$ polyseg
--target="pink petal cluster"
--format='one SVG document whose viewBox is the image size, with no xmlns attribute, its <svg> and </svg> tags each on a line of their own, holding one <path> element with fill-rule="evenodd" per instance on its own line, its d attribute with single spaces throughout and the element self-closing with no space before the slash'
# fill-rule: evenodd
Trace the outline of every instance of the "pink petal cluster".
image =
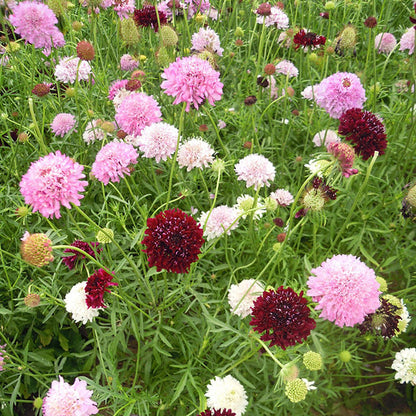
<svg viewBox="0 0 416 416">
<path fill-rule="evenodd" d="M 106 135 L 104 131 L 99 127 L 103 124 L 101 119 L 96 119 L 87 123 L 86 127 L 82 136 L 84 141 L 88 144 L 89 144 L 95 141 L 100 141 L 104 139 Z"/>
<path fill-rule="evenodd" d="M 145 127 L 161 121 L 161 113 L 160 108 L 157 102 L 153 97 L 143 93 L 132 93 L 125 98 L 116 109 L 115 120 L 120 128 L 129 135 L 139 136 Z"/>
<path fill-rule="evenodd" d="M 329 130 L 323 130 L 315 134 L 315 135 L 312 140 L 315 145 L 316 146 L 320 146 L 324 145 L 327 146 L 331 143 L 340 142 L 341 140 L 336 131 L 328 129 Z"/>
<path fill-rule="evenodd" d="M 183 0 L 183 3 L 181 2 L 186 9 L 187 7 L 187 13 L 188 19 L 192 18 L 195 14 L 199 13 L 203 13 L 207 11 L 210 7 L 210 3 L 209 0 Z"/>
<path fill-rule="evenodd" d="M 128 83 L 128 80 L 115 80 L 110 86 L 108 95 L 108 99 L 112 101 L 116 96 L 120 90 L 124 89 L 125 90 Z"/>
<path fill-rule="evenodd" d="M 288 206 L 294 202 L 294 198 L 292 194 L 288 191 L 284 189 L 277 189 L 277 190 L 270 194 L 270 198 L 276 200 L 279 205 L 284 207 Z"/>
<path fill-rule="evenodd" d="M 208 50 L 222 57 L 223 49 L 220 45 L 220 40 L 218 35 L 215 31 L 210 28 L 203 28 L 201 27 L 198 32 L 192 35 L 192 48 L 193 50 L 201 52 L 205 50 Z"/>
<path fill-rule="evenodd" d="M 339 119 L 344 112 L 353 108 L 362 108 L 366 99 L 365 95 L 365 91 L 357 75 L 353 73 L 342 72 L 338 72 L 322 80 L 321 83 L 313 87 L 314 98 L 318 106 L 324 109 L 332 118 Z"/>
<path fill-rule="evenodd" d="M 266 16 L 258 15 L 256 22 L 259 24 L 263 24 L 267 27 L 274 26 L 278 29 L 287 29 L 289 26 L 289 19 L 287 15 L 277 6 L 273 6 L 271 9 L 270 15 Z"/>
<path fill-rule="evenodd" d="M 414 53 L 415 47 L 415 40 L 416 30 L 414 27 L 410 27 L 401 37 L 400 42 L 400 46 L 399 50 L 402 51 L 409 50 L 408 54 L 411 55 Z"/>
<path fill-rule="evenodd" d="M 312 297 L 314 302 L 319 302 L 315 309 L 322 311 L 320 315 L 323 319 L 334 321 L 337 326 L 353 326 L 364 321 L 365 315 L 375 312 L 380 305 L 379 297 L 380 293 L 379 288 L 380 284 L 377 282 L 375 272 L 353 255 L 336 255 L 331 258 L 326 260 L 318 267 L 310 271 L 315 275 L 308 278 L 307 284 L 309 288 L 307 295 Z"/>
<path fill-rule="evenodd" d="M 269 181 L 273 181 L 275 176 L 275 169 L 272 163 L 265 157 L 261 155 L 257 154 L 250 154 L 239 161 L 235 166 L 235 171 L 238 176 L 238 180 L 245 180 L 247 188 L 254 185 L 254 189 L 257 190 L 259 187 L 268 186 L 270 185 Z"/>
<path fill-rule="evenodd" d="M 291 62 L 287 60 L 281 60 L 276 66 L 276 72 L 282 74 L 283 74 L 289 77 L 295 77 L 297 76 L 299 72 L 295 65 Z"/>
<path fill-rule="evenodd" d="M 43 52 L 46 56 L 50 55 L 52 47 L 61 47 L 65 45 L 65 41 L 63 35 L 55 25 L 59 22 L 52 10 L 46 5 L 40 2 L 34 1 L 23 1 L 12 7 L 12 13 L 9 17 L 11 24 L 15 26 L 15 32 L 25 39 L 26 42 L 33 44 L 35 48 L 43 48 Z"/>
<path fill-rule="evenodd" d="M 114 141 L 107 144 L 97 153 L 96 158 L 92 166 L 91 173 L 92 175 L 105 185 L 107 185 L 110 181 L 115 182 L 119 182 L 120 178 L 124 178 L 124 175 L 130 175 L 131 169 L 131 165 L 137 164 L 138 153 L 132 145 L 122 142 Z"/>
<path fill-rule="evenodd" d="M 130 15 L 134 13 L 135 7 L 135 0 L 112 0 L 113 7 L 116 12 L 121 20 L 129 18 Z"/>
<path fill-rule="evenodd" d="M 209 211 L 201 213 L 199 220 L 199 222 L 204 229 L 204 237 L 205 235 L 208 241 L 217 237 L 219 237 L 226 232 L 228 236 L 233 229 L 237 228 L 238 224 L 238 212 L 235 208 L 229 207 L 225 205 L 220 206 L 216 207 L 210 213 Z"/>
<path fill-rule="evenodd" d="M 72 386 L 63 379 L 60 375 L 59 377 L 59 381 L 53 381 L 51 387 L 48 391 L 46 396 L 43 400 L 42 408 L 44 416 L 56 416 L 60 415 L 71 416 L 87 416 L 94 415 L 98 413 L 97 403 L 90 399 L 93 392 L 87 389 L 87 383 L 84 381 L 76 378 Z"/>
<path fill-rule="evenodd" d="M 124 54 L 120 59 L 120 67 L 122 71 L 132 71 L 138 67 L 138 62 L 129 54 Z M 124 86 L 124 88 L 128 81 L 126 79 L 126 82 Z"/>
<path fill-rule="evenodd" d="M 213 160 L 214 151 L 210 145 L 210 144 L 203 140 L 202 138 L 197 137 L 195 138 L 191 138 L 179 146 L 177 158 L 180 167 L 186 167 L 188 172 L 192 169 L 196 167 L 202 169 L 209 166 L 209 165 Z"/>
<path fill-rule="evenodd" d="M 357 169 L 352 168 L 353 166 L 355 156 L 355 152 L 353 147 L 346 143 L 340 142 L 332 142 L 327 145 L 327 151 L 331 154 L 338 160 L 341 171 L 343 176 L 347 178 L 353 175 L 358 173 Z"/>
<path fill-rule="evenodd" d="M 55 117 L 51 124 L 51 129 L 53 133 L 57 136 L 61 136 L 62 137 L 67 133 L 73 129 L 75 127 L 76 121 L 75 117 L 71 114 L 67 113 L 60 113 L 55 116 Z"/>
<path fill-rule="evenodd" d="M 186 110 L 188 113 L 192 104 L 197 110 L 202 103 L 206 100 L 212 105 L 217 101 L 221 99 L 223 85 L 219 80 L 220 74 L 212 68 L 208 61 L 203 60 L 195 56 L 179 58 L 168 67 L 161 76 L 166 80 L 162 82 L 161 87 L 167 95 L 175 97 L 173 104 L 186 103 Z"/>
<path fill-rule="evenodd" d="M 55 68 L 55 76 L 57 80 L 64 83 L 68 83 L 73 84 L 76 80 L 81 81 L 88 81 L 92 73 L 90 64 L 86 61 L 74 56 L 61 58 L 59 63 Z"/>
<path fill-rule="evenodd" d="M 4 360 L 4 356 L 3 355 L 5 351 L 5 347 L 7 346 L 4 345 L 0 345 L 0 371 L 4 370 L 3 369 Z"/>
<path fill-rule="evenodd" d="M 390 33 L 379 33 L 375 38 L 375 48 L 378 52 L 379 53 L 383 53 L 388 54 L 392 52 L 396 46 L 397 42 L 395 36 Z"/>
<path fill-rule="evenodd" d="M 88 183 L 88 181 L 80 180 L 86 176 L 82 173 L 84 167 L 59 151 L 55 153 L 51 153 L 32 163 L 29 169 L 20 182 L 20 189 L 26 203 L 31 205 L 34 212 L 38 211 L 45 217 L 49 218 L 55 216 L 57 218 L 61 218 L 60 209 L 61 205 L 71 209 L 70 203 L 80 206 L 80 199 L 84 198 L 79 192 L 83 192 Z"/>
</svg>

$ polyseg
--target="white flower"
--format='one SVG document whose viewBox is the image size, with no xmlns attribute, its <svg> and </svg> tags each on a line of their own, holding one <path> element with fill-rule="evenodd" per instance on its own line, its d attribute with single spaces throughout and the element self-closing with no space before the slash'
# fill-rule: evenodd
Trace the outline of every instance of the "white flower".
<svg viewBox="0 0 416 416">
<path fill-rule="evenodd" d="M 254 202 L 254 198 L 251 196 L 246 194 L 238 197 L 237 202 L 234 206 L 235 210 L 236 208 L 240 215 L 241 213 L 244 220 L 250 214 L 250 210 L 255 209 L 253 218 L 257 220 L 261 218 L 266 211 L 264 206 L 261 201 L 261 197 L 259 197 L 256 206 L 253 206 Z"/>
<path fill-rule="evenodd" d="M 305 383 L 306 386 L 308 391 L 312 390 L 316 390 L 317 388 L 318 387 L 314 386 L 314 381 L 309 381 L 305 378 L 300 379 Z"/>
<path fill-rule="evenodd" d="M 180 167 L 187 167 L 187 172 L 196 167 L 203 169 L 204 167 L 208 167 L 211 162 L 212 164 L 214 151 L 210 145 L 200 137 L 196 137 L 189 140 L 180 145 L 178 150 L 177 159 Z"/>
<path fill-rule="evenodd" d="M 224 205 L 220 206 L 216 207 L 209 214 L 209 211 L 205 212 L 202 212 L 199 221 L 199 222 L 203 228 L 205 225 L 204 234 L 208 241 L 217 237 L 219 237 L 226 231 L 227 235 L 231 235 L 230 234 L 233 229 L 237 228 L 238 224 L 238 212 L 235 208 Z"/>
<path fill-rule="evenodd" d="M 336 142 L 340 142 L 341 140 L 337 133 L 333 130 L 327 129 L 329 130 L 323 130 L 315 134 L 315 135 L 312 140 L 315 145 L 316 146 L 320 146 L 324 145 L 327 146 L 331 143 Z"/>
<path fill-rule="evenodd" d="M 395 354 L 395 358 L 392 364 L 392 369 L 396 371 L 395 378 L 401 382 L 399 383 L 411 383 L 412 385 L 416 385 L 416 348 L 405 348 Z"/>
<path fill-rule="evenodd" d="M 88 321 L 92 322 L 93 318 L 99 315 L 99 310 L 103 308 L 88 308 L 86 301 L 86 294 L 85 289 L 87 282 L 86 281 L 75 284 L 65 297 L 64 301 L 67 312 L 72 313 L 72 317 L 75 322 L 81 322 L 85 325 Z"/>
<path fill-rule="evenodd" d="M 398 325 L 398 330 L 401 332 L 406 332 L 407 327 L 411 319 L 407 308 L 403 301 L 403 299 L 400 300 L 402 308 L 402 309 L 400 312 L 400 316 L 401 320 L 399 320 Z"/>
<path fill-rule="evenodd" d="M 253 279 L 246 279 L 237 284 L 233 284 L 230 288 L 228 294 L 228 301 L 231 308 L 231 312 L 244 318 L 251 314 L 251 308 L 253 305 L 256 298 L 263 293 L 263 287 Z"/>
<path fill-rule="evenodd" d="M 76 80 L 81 81 L 83 80 L 88 81 L 91 74 L 92 74 L 90 65 L 87 61 L 81 60 L 78 57 L 72 56 L 70 57 L 65 57 L 61 59 L 55 68 L 55 76 L 58 81 L 65 83 L 69 83 L 73 84 Z"/>
<path fill-rule="evenodd" d="M 262 155 L 256 154 L 250 154 L 239 161 L 235 166 L 235 171 L 238 176 L 238 180 L 242 180 L 246 182 L 246 188 L 253 186 L 256 191 L 260 187 L 267 186 L 271 186 L 269 181 L 273 181 L 275 177 L 275 169 L 272 163 L 267 158 Z"/>
<path fill-rule="evenodd" d="M 236 379 L 230 375 L 223 378 L 217 377 L 210 381 L 205 395 L 207 398 L 207 406 L 210 408 L 215 408 L 216 410 L 225 409 L 229 409 L 237 415 L 235 416 L 241 416 L 245 411 L 248 402 L 246 393 L 241 383 Z"/>
<path fill-rule="evenodd" d="M 309 163 L 304 165 L 310 172 L 310 173 L 318 176 L 322 178 L 328 175 L 331 172 L 327 170 L 330 167 L 331 163 L 330 161 L 317 159 L 313 159 L 309 161 Z"/>
</svg>

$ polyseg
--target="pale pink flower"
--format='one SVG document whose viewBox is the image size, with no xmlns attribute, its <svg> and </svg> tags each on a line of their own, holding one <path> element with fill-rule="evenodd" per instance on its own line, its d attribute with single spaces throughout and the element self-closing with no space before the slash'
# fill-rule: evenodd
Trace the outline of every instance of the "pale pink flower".
<svg viewBox="0 0 416 416">
<path fill-rule="evenodd" d="M 124 54 L 120 59 L 120 67 L 122 71 L 132 71 L 138 67 L 138 62 L 129 54 Z M 128 81 L 126 79 L 126 86 Z"/>
<path fill-rule="evenodd" d="M 70 210 L 71 206 L 70 203 L 80 206 L 80 200 L 84 197 L 79 192 L 83 192 L 88 183 L 88 181 L 80 180 L 86 176 L 82 173 L 84 167 L 59 151 L 55 153 L 51 153 L 32 163 L 26 174 L 24 174 L 20 183 L 20 189 L 26 203 L 31 205 L 34 212 L 38 211 L 45 217 L 50 218 L 54 216 L 57 218 L 61 217 L 60 210 L 61 204 Z"/>
<path fill-rule="evenodd" d="M 204 237 L 205 235 L 208 241 L 217 237 L 219 237 L 225 233 L 230 236 L 231 231 L 238 227 L 238 212 L 235 208 L 229 207 L 225 205 L 221 205 L 213 209 L 211 213 L 209 211 L 205 212 L 202 212 L 199 218 L 199 222 L 204 229 Z"/>
<path fill-rule="evenodd" d="M 99 119 L 95 119 L 87 123 L 86 127 L 82 136 L 84 141 L 88 144 L 98 140 L 99 141 L 103 140 L 106 136 L 105 132 L 100 127 L 103 121 Z"/>
<path fill-rule="evenodd" d="M 314 95 L 315 91 L 314 89 L 320 84 L 318 84 L 311 86 L 307 86 L 301 93 L 302 97 L 308 100 L 314 100 Z"/>
<path fill-rule="evenodd" d="M 324 145 L 327 146 L 331 143 L 340 142 L 341 140 L 337 134 L 338 133 L 333 130 L 327 129 L 329 130 L 323 130 L 315 134 L 315 135 L 312 140 L 316 147 Z"/>
<path fill-rule="evenodd" d="M 355 152 L 353 147 L 346 143 L 340 142 L 332 142 L 327 145 L 327 151 L 336 158 L 339 163 L 340 168 L 343 176 L 347 178 L 353 175 L 358 173 L 357 169 L 352 168 L 353 166 L 355 156 Z"/>
<path fill-rule="evenodd" d="M 92 73 L 90 64 L 86 61 L 74 56 L 70 57 L 65 57 L 60 60 L 58 65 L 56 65 L 54 74 L 57 80 L 64 83 L 68 83 L 73 84 L 78 78 L 78 81 L 88 81 Z"/>
<path fill-rule="evenodd" d="M 294 202 L 294 198 L 292 194 L 288 191 L 284 189 L 278 189 L 270 194 L 270 198 L 271 198 L 277 201 L 277 203 L 281 206 L 286 207 L 290 205 Z"/>
<path fill-rule="evenodd" d="M 136 150 L 131 144 L 120 142 L 115 140 L 107 144 L 97 153 L 95 161 L 92 166 L 91 174 L 106 186 L 110 182 L 118 182 L 126 175 L 130 176 L 131 170 L 131 165 L 137 164 L 138 154 Z"/>
<path fill-rule="evenodd" d="M 218 120 L 217 128 L 218 127 L 220 129 L 222 129 L 226 127 L 228 125 L 222 120 Z"/>
<path fill-rule="evenodd" d="M 210 4 L 209 0 L 183 0 L 183 2 L 181 2 L 187 10 L 187 13 L 188 19 L 192 18 L 195 14 L 199 13 L 203 13 L 209 9 L 210 8 Z"/>
<path fill-rule="evenodd" d="M 223 49 L 220 45 L 220 40 L 218 34 L 213 30 L 209 28 L 203 28 L 201 27 L 198 32 L 193 34 L 191 39 L 192 43 L 192 48 L 193 50 L 201 52 L 205 50 L 208 50 L 222 57 Z"/>
<path fill-rule="evenodd" d="M 127 83 L 128 85 L 128 80 L 115 80 L 110 86 L 108 96 L 109 100 L 111 100 L 112 101 L 120 90 L 123 89 L 127 91 L 126 89 Z"/>
<path fill-rule="evenodd" d="M 75 126 L 76 125 L 76 121 L 75 117 L 71 114 L 67 113 L 60 113 L 55 116 L 55 117 L 51 124 L 51 129 L 53 133 L 57 136 L 59 136 L 64 137 L 66 133 L 67 133 L 72 130 Z"/>
<path fill-rule="evenodd" d="M 188 171 L 196 167 L 202 169 L 209 166 L 209 165 L 213 160 L 214 151 L 210 145 L 200 137 L 192 138 L 181 144 L 178 150 L 177 159 L 180 167 L 186 167 Z"/>
<path fill-rule="evenodd" d="M 380 284 L 377 282 L 375 272 L 364 264 L 360 259 L 352 255 L 336 255 L 331 258 L 326 260 L 317 268 L 311 270 L 311 273 L 315 275 L 308 278 L 307 284 L 309 288 L 307 295 L 312 297 L 314 302 L 318 302 L 315 310 L 321 310 L 321 318 L 334 321 L 337 326 L 352 326 L 363 322 L 366 315 L 375 312 L 380 305 L 379 297 L 380 293 L 379 288 Z"/>
<path fill-rule="evenodd" d="M 375 47 L 378 52 L 379 53 L 383 53 L 388 54 L 392 52 L 396 46 L 397 42 L 395 36 L 390 33 L 379 33 L 375 38 Z"/>
<path fill-rule="evenodd" d="M 244 180 L 246 183 L 246 187 L 254 186 L 254 188 L 256 191 L 259 187 L 268 186 L 270 185 L 269 181 L 273 181 L 275 176 L 275 169 L 272 163 L 265 157 L 261 155 L 257 154 L 250 154 L 239 161 L 235 166 L 235 171 L 238 176 L 238 180 Z"/>
<path fill-rule="evenodd" d="M 289 19 L 287 15 L 278 7 L 272 5 L 270 15 L 266 16 L 258 15 L 256 21 L 259 24 L 263 24 L 267 27 L 274 26 L 278 29 L 287 29 L 289 26 Z"/>
<path fill-rule="evenodd" d="M 237 284 L 232 284 L 228 292 L 228 302 L 231 308 L 231 313 L 238 315 L 242 318 L 244 318 L 251 314 L 251 309 L 254 304 L 255 299 L 262 294 L 264 289 L 262 285 L 258 283 L 255 279 L 246 279 Z"/>
<path fill-rule="evenodd" d="M 282 74 L 283 74 L 289 77 L 295 77 L 297 76 L 299 71 L 293 63 L 287 60 L 281 60 L 276 66 L 276 72 Z"/>
<path fill-rule="evenodd" d="M 416 31 L 414 27 L 410 27 L 401 37 L 400 42 L 400 46 L 399 50 L 402 51 L 409 50 L 408 54 L 411 55 L 414 53 L 415 47 L 415 41 Z"/>
<path fill-rule="evenodd" d="M 130 15 L 134 13 L 135 7 L 135 0 L 111 0 L 111 2 L 115 11 L 116 11 L 118 15 L 121 20 L 129 18 Z"/>
<path fill-rule="evenodd" d="M 3 370 L 4 358 L 5 347 L 7 346 L 3 345 L 0 345 L 0 371 L 2 371 Z"/>
</svg>

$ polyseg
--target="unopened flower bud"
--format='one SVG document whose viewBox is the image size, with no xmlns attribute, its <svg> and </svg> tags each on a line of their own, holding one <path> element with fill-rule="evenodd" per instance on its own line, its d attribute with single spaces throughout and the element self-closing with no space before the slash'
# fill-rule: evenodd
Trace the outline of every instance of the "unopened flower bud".
<svg viewBox="0 0 416 416">
<path fill-rule="evenodd" d="M 77 52 L 77 56 L 82 60 L 87 61 L 91 61 L 94 59 L 95 53 L 93 45 L 90 42 L 86 41 L 82 41 L 77 44 L 76 50 Z"/>
<path fill-rule="evenodd" d="M 32 293 L 30 294 L 28 294 L 24 299 L 24 301 L 25 305 L 31 308 L 33 308 L 39 306 L 40 302 L 40 297 L 38 294 Z"/>
<path fill-rule="evenodd" d="M 23 259 L 28 263 L 34 266 L 41 267 L 45 265 L 54 260 L 52 253 L 52 242 L 45 234 L 41 233 L 31 234 L 26 232 L 22 239 L 21 248 L 21 255 Z"/>
</svg>

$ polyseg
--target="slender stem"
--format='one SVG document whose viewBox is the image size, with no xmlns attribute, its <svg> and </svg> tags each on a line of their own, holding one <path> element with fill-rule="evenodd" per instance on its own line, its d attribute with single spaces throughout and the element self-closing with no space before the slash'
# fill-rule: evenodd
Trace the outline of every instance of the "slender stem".
<svg viewBox="0 0 416 416">
<path fill-rule="evenodd" d="M 35 137 L 41 149 L 42 153 L 46 155 L 49 151 L 44 142 L 42 133 L 40 131 L 37 121 L 33 106 L 33 100 L 34 99 L 30 98 L 28 100 L 29 104 L 29 108 L 33 124 L 34 125 Z"/>
</svg>

